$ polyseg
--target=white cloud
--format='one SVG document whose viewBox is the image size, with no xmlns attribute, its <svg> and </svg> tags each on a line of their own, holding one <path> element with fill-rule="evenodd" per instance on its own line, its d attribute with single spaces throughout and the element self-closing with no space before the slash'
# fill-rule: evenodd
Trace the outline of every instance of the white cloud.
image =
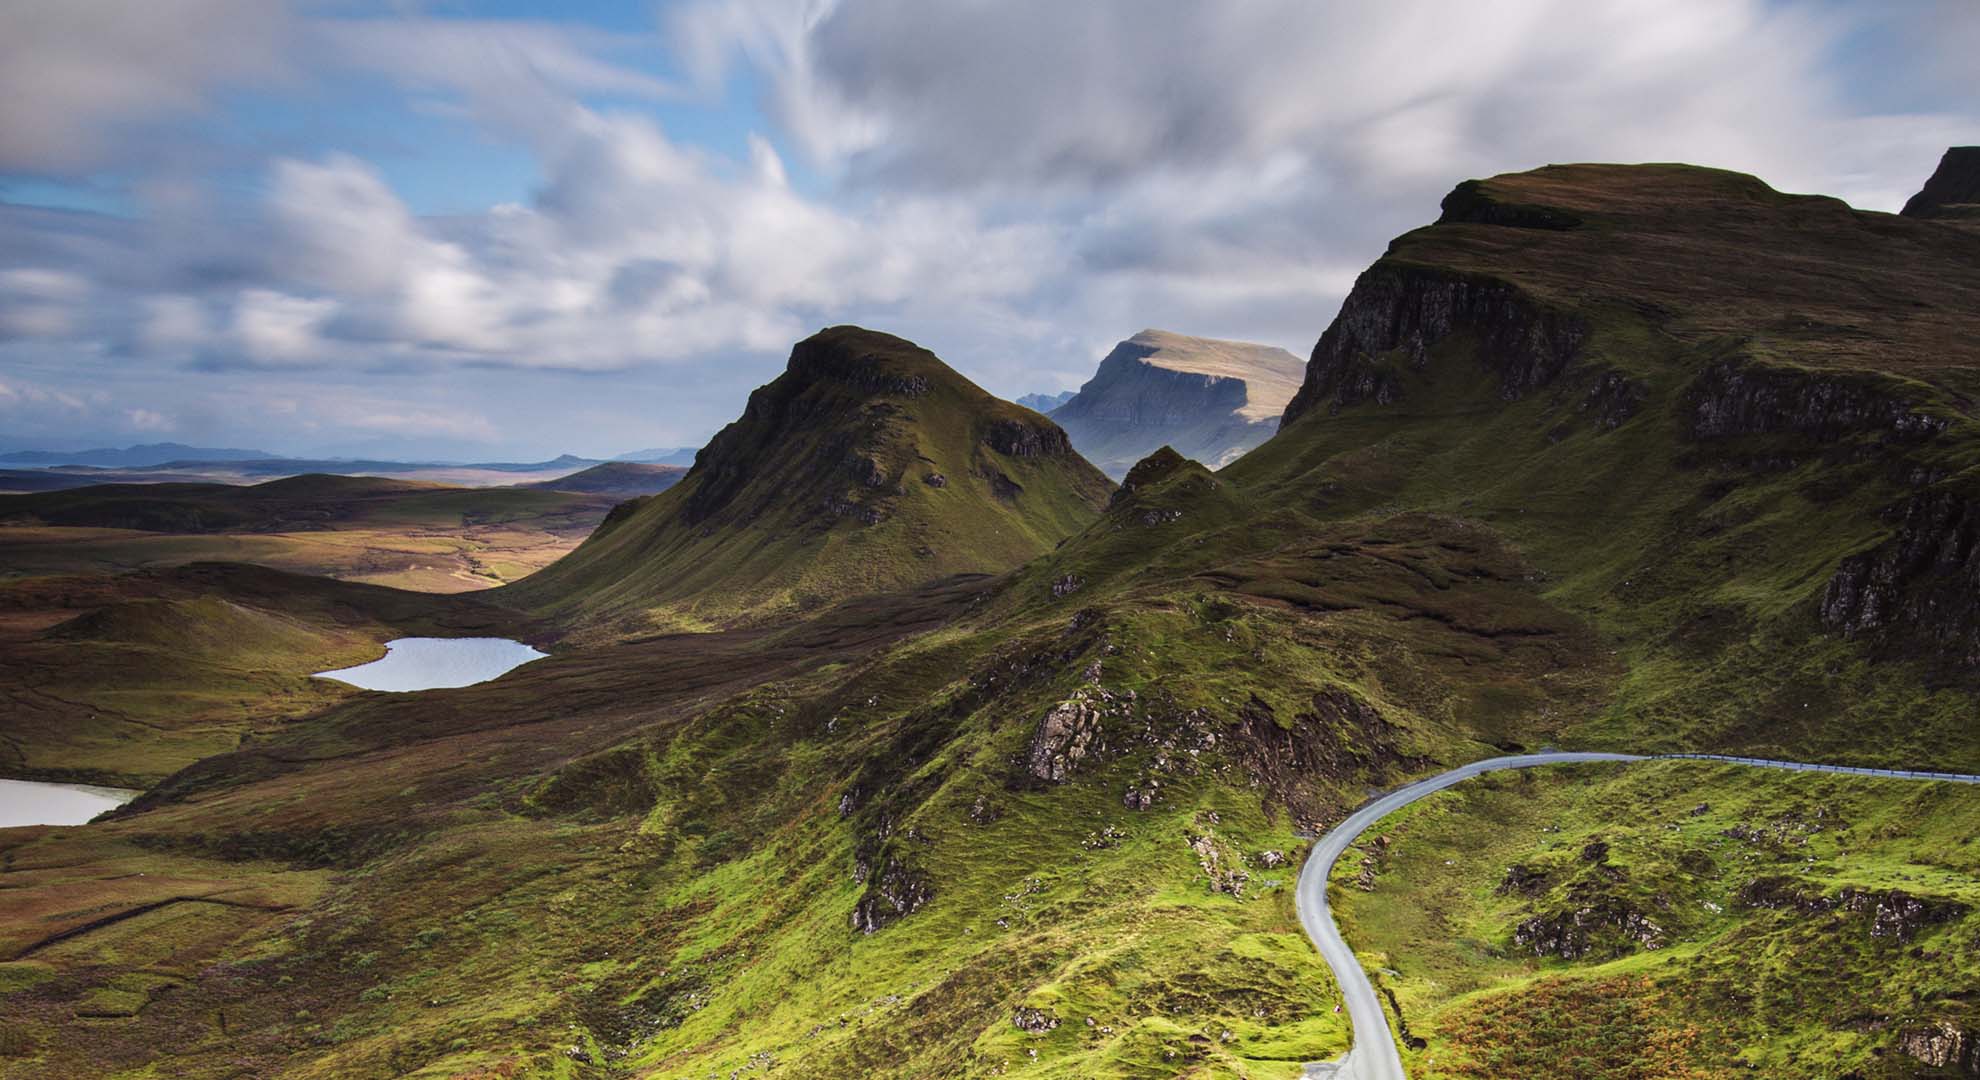
<svg viewBox="0 0 1980 1080">
<path fill-rule="evenodd" d="M 267 289 L 250 289 L 240 293 L 234 306 L 230 337 L 249 361 L 276 364 L 321 361 L 328 350 L 322 336 L 322 327 L 340 307 L 334 299 L 298 297 Z"/>
<path fill-rule="evenodd" d="M 169 417 L 158 411 L 142 408 L 125 409 L 124 415 L 130 428 L 136 431 L 147 432 L 167 432 L 176 430 L 177 424 Z"/>
<path fill-rule="evenodd" d="M 216 88 L 232 83 L 279 77 L 291 23 L 286 5 L 262 0 L 176 0 L 172 3 L 125 3 L 114 0 L 11 0 L 0 24 L 0 170 L 41 173 L 88 169 L 118 154 L 118 132 L 131 122 L 190 112 L 203 106 Z"/>
<path fill-rule="evenodd" d="M 20 268 L 0 272 L 0 338 L 61 338 L 78 331 L 79 308 L 92 290 L 89 281 L 78 273 L 44 268 Z"/>
</svg>

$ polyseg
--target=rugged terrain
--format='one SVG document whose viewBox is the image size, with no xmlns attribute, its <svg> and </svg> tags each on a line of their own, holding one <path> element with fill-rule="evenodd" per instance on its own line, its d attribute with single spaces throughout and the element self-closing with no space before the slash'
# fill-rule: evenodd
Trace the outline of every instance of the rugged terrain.
<svg viewBox="0 0 1980 1080">
<path fill-rule="evenodd" d="M 178 771 L 104 823 L 0 833 L 0 1076 L 1294 1077 L 1347 1042 L 1333 986 L 1297 928 L 1290 888 L 1309 833 L 1338 821 L 1375 788 L 1518 748 L 1703 749 L 1975 771 L 1974 390 L 1980 249 L 1964 226 L 1778 193 L 1752 177 L 1680 166 L 1560 166 L 1458 186 L 1438 222 L 1397 239 L 1325 330 L 1277 435 L 1221 471 L 1165 448 L 1136 463 L 1112 492 L 1048 420 L 988 396 L 906 341 L 845 327 L 808 339 L 675 488 L 621 508 L 575 555 L 514 587 L 448 602 L 520 604 L 557 653 L 485 685 L 406 696 L 349 694 Z M 1342 873 L 1349 939 L 1386 973 L 1422 1075 L 1875 1078 L 1960 1074 L 1980 1026 L 1973 1013 L 1974 791 L 1664 763 L 1497 781 L 1427 801 Z"/>
<path fill-rule="evenodd" d="M 1192 337 L 1149 328 L 1118 344 L 1102 361 L 1095 376 L 1049 414 L 1066 430 L 1079 452 L 1118 480 L 1137 461 L 1164 445 L 1215 470 L 1272 436 L 1280 414 L 1299 385 L 1304 365 L 1295 356 L 1272 346 Z"/>
</svg>

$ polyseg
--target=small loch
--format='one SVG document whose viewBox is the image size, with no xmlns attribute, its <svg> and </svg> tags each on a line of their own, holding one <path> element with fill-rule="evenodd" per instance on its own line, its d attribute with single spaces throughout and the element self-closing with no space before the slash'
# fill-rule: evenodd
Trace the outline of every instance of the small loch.
<svg viewBox="0 0 1980 1080">
<path fill-rule="evenodd" d="M 392 692 L 406 692 L 466 686 L 489 681 L 517 667 L 549 655 L 520 642 L 504 638 L 433 638 L 413 637 L 389 641 L 385 658 L 362 665 L 316 673 L 315 677 L 343 682 L 363 689 Z"/>
<path fill-rule="evenodd" d="M 34 825 L 70 826 L 84 824 L 99 814 L 121 805 L 138 795 L 138 791 L 82 785 L 0 779 L 0 828 Z"/>
</svg>

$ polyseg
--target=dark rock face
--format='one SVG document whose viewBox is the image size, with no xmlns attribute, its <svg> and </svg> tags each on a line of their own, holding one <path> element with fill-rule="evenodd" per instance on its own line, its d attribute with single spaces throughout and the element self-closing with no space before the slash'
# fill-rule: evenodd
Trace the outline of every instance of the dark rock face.
<svg viewBox="0 0 1980 1080">
<path fill-rule="evenodd" d="M 1952 491 L 1942 490 L 1913 496 L 1896 509 L 1896 533 L 1876 547 L 1844 559 L 1823 593 L 1819 609 L 1822 625 L 1853 639 L 1867 639 L 1890 645 L 1917 645 L 1925 654 L 1960 667 L 1980 667 L 1980 511 L 1975 502 Z"/>
<path fill-rule="evenodd" d="M 1871 918 L 1870 934 L 1874 938 L 1889 938 L 1906 942 L 1927 927 L 1952 921 L 1963 916 L 1968 910 L 1965 905 L 1954 901 L 1934 900 L 1918 897 L 1899 890 L 1861 890 L 1846 887 L 1838 894 L 1838 904 L 1842 910 L 1857 914 L 1868 913 Z"/>
<path fill-rule="evenodd" d="M 1713 364 L 1691 385 L 1685 399 L 1692 439 L 1791 433 L 1829 443 L 1852 434 L 1871 434 L 1895 443 L 1927 439 L 1944 430 L 1947 421 L 1915 412 L 1909 404 L 1887 393 L 1866 377 L 1773 369 L 1734 358 Z"/>
<path fill-rule="evenodd" d="M 934 897 L 934 890 L 926 874 L 905 864 L 896 857 L 889 856 L 876 873 L 868 875 L 866 891 L 856 904 L 851 916 L 851 928 L 861 933 L 870 934 L 920 909 Z"/>
<path fill-rule="evenodd" d="M 1542 306 L 1509 282 L 1454 273 L 1379 263 L 1361 275 L 1338 315 L 1315 347 L 1304 384 L 1284 413 L 1283 424 L 1319 407 L 1334 410 L 1367 402 L 1390 404 L 1400 395 L 1400 379 L 1379 360 L 1393 351 L 1419 371 L 1427 364 L 1431 347 L 1455 333 L 1475 336 L 1479 361 L 1499 375 L 1501 397 L 1513 401 L 1557 378 L 1579 353 L 1588 332 L 1580 318 Z"/>
<path fill-rule="evenodd" d="M 1907 942 L 1924 929 L 1956 920 L 1966 915 L 1968 907 L 1960 902 L 1919 897 L 1900 890 L 1866 890 L 1847 886 L 1831 897 L 1809 890 L 1793 878 L 1759 877 L 1741 888 L 1737 902 L 1748 907 L 1798 912 L 1807 916 L 1836 912 L 1868 916 L 1870 937 Z"/>
<path fill-rule="evenodd" d="M 1899 1033 L 1897 1045 L 1900 1052 L 1933 1068 L 1955 1070 L 1958 1075 L 1980 1077 L 1980 1034 L 1948 1021 L 1940 1021 L 1932 1025 L 1907 1029 Z"/>
<path fill-rule="evenodd" d="M 1901 212 L 1901 216 L 1927 218 L 1964 217 L 1980 218 L 1980 146 L 1950 147 L 1943 156 L 1937 169 L 1921 190 L 1908 200 Z"/>
<path fill-rule="evenodd" d="M 1534 916 L 1517 924 L 1514 934 L 1515 943 L 1537 955 L 1572 960 L 1599 953 L 1619 957 L 1634 947 L 1655 950 L 1665 942 L 1665 931 L 1650 916 L 1617 897 L 1601 896 L 1569 908 Z"/>
<path fill-rule="evenodd" d="M 993 423 L 985 434 L 984 442 L 992 449 L 1007 456 L 1024 458 L 1069 455 L 1074 451 L 1064 430 L 1050 424 L 1038 425 L 1012 420 Z"/>
<path fill-rule="evenodd" d="M 1397 728 L 1373 706 L 1343 688 L 1329 688 L 1314 695 L 1310 710 L 1297 714 L 1290 726 L 1282 726 L 1270 705 L 1255 697 L 1239 708 L 1240 722 L 1231 734 L 1231 752 L 1276 802 L 1289 808 L 1297 822 L 1310 825 L 1320 821 L 1320 808 L 1307 804 L 1302 784 L 1316 775 L 1343 778 L 1362 772 L 1379 773 L 1414 762 L 1395 748 Z"/>
<path fill-rule="evenodd" d="M 1614 430 L 1636 414 L 1643 406 L 1647 398 L 1647 391 L 1643 384 L 1612 371 L 1604 371 L 1599 374 L 1581 402 L 1580 408 L 1583 413 L 1592 413 L 1598 426 L 1603 430 Z"/>
</svg>

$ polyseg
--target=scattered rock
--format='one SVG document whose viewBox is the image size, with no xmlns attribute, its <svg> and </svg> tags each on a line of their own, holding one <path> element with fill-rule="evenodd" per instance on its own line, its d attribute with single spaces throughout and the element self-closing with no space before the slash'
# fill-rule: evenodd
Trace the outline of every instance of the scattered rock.
<svg viewBox="0 0 1980 1080">
<path fill-rule="evenodd" d="M 1940 1021 L 1932 1025 L 1907 1029 L 1899 1033 L 1897 1044 L 1901 1052 L 1933 1068 L 1958 1070 L 1963 1075 L 1980 1077 L 1980 1034 L 1947 1021 Z"/>
<path fill-rule="evenodd" d="M 1052 1012 L 1029 1006 L 1019 1008 L 1013 1013 L 1012 1022 L 1015 1027 L 1030 1034 L 1041 1034 L 1056 1029 L 1061 1021 Z"/>
</svg>

